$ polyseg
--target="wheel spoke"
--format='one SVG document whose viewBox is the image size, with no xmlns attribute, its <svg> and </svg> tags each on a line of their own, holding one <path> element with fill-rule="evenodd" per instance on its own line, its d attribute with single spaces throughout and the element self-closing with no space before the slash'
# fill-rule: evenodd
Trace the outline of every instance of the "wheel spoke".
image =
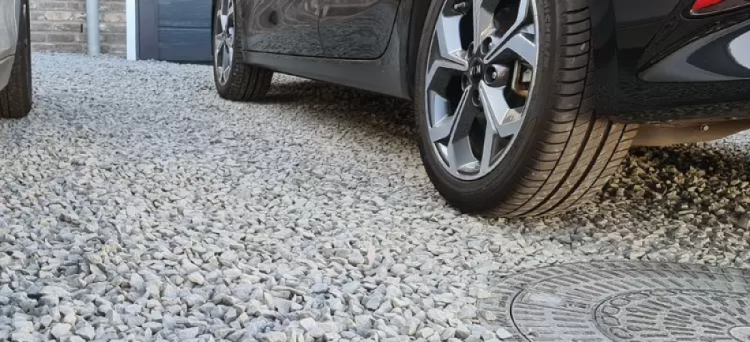
<svg viewBox="0 0 750 342">
<path fill-rule="evenodd" d="M 228 17 L 232 16 L 233 18 L 234 12 L 234 1 L 230 0 L 227 0 L 228 4 L 228 5 L 227 9 L 225 13 L 227 16 Z"/>
<path fill-rule="evenodd" d="M 493 147 L 495 146 L 496 132 L 494 126 L 491 122 L 487 122 L 485 133 L 483 146 L 483 150 L 480 163 L 480 172 L 488 172 L 491 165 L 493 154 Z"/>
<path fill-rule="evenodd" d="M 450 16 L 440 15 L 436 27 L 437 44 L 439 48 L 439 59 L 442 63 L 442 67 L 453 69 L 460 71 L 464 71 L 468 70 L 468 62 L 466 58 L 466 53 L 462 48 L 459 26 L 460 20 L 460 16 Z"/>
<path fill-rule="evenodd" d="M 231 68 L 231 60 L 232 56 L 230 50 L 231 52 L 231 48 L 225 45 L 222 54 L 223 52 L 223 62 L 222 69 L 223 67 L 222 73 L 224 81 L 228 80 L 229 75 Z"/>
<path fill-rule="evenodd" d="M 528 34 L 522 33 L 517 33 L 507 38 L 500 39 L 505 42 L 495 45 L 485 58 L 484 62 L 488 64 L 496 62 L 501 56 L 506 55 L 511 52 L 521 58 L 533 68 L 535 68 L 537 64 L 537 46 L 533 39 Z"/>
<path fill-rule="evenodd" d="M 454 128 L 455 121 L 456 115 L 451 115 L 445 117 L 439 121 L 429 130 L 430 140 L 434 143 L 445 139 L 451 136 Z"/>
<path fill-rule="evenodd" d="M 522 115 L 522 108 L 515 108 L 510 110 L 512 114 L 509 117 L 519 118 L 514 120 L 506 120 L 506 122 L 499 126 L 495 128 L 495 129 L 499 136 L 505 138 L 509 137 L 514 136 L 519 133 L 523 122 L 521 119 Z"/>
<path fill-rule="evenodd" d="M 451 134 L 451 140 L 455 140 L 458 138 L 462 138 L 468 135 L 471 124 L 477 114 L 477 110 L 472 103 L 472 90 L 469 88 L 464 91 L 460 101 L 453 116 L 455 117 L 453 130 Z"/>
<path fill-rule="evenodd" d="M 224 82 L 227 82 L 230 76 L 231 68 L 230 66 L 226 66 L 223 72 L 223 78 Z"/>
<path fill-rule="evenodd" d="M 215 68 L 216 75 L 220 76 L 219 77 L 219 81 L 222 82 L 223 82 L 223 67 L 218 59 L 218 51 L 217 53 L 217 60 L 216 64 L 214 68 Z"/>
<path fill-rule="evenodd" d="M 228 21 L 228 16 L 224 14 L 220 14 L 219 19 L 220 17 L 221 28 L 222 32 L 226 32 L 227 31 Z"/>
<path fill-rule="evenodd" d="M 470 99 L 468 96 L 468 91 L 465 91 L 454 113 L 450 113 L 433 124 L 429 131 L 430 140 L 433 142 L 438 142 L 452 137 L 457 123 L 460 119 L 462 114 L 466 112 L 468 106 L 470 106 Z M 438 105 L 436 101 L 433 97 L 431 111 L 435 114 L 437 114 L 438 107 L 444 111 L 450 110 Z"/>
<path fill-rule="evenodd" d="M 473 2 L 472 8 L 473 24 L 473 39 L 475 50 L 478 50 L 484 40 L 493 30 L 493 13 L 482 6 L 488 1 L 484 0 L 472 0 Z"/>
<path fill-rule="evenodd" d="M 508 50 L 515 52 L 518 56 L 526 62 L 533 67 L 536 67 L 537 61 L 537 46 L 527 35 L 519 33 L 513 36 L 508 42 L 506 46 Z"/>
<path fill-rule="evenodd" d="M 214 54 L 215 62 L 217 68 L 221 68 L 223 65 L 223 57 L 222 52 L 224 48 L 224 44 L 222 40 L 219 40 L 216 45 Z"/>
<path fill-rule="evenodd" d="M 230 27 L 228 33 L 226 41 L 226 43 L 229 47 L 233 48 L 234 40 L 235 34 L 234 36 L 235 30 L 235 28 L 234 27 Z"/>
<path fill-rule="evenodd" d="M 520 28 L 527 20 L 529 14 L 531 10 L 531 0 L 520 0 L 519 6 L 519 10 L 515 21 L 513 25 L 514 29 Z"/>
<path fill-rule="evenodd" d="M 470 164 L 478 161 L 472 156 L 469 135 L 471 126 L 478 113 L 472 102 L 472 90 L 469 88 L 464 91 L 452 119 L 452 128 L 449 139 L 447 144 L 449 165 L 455 171 L 469 172 L 471 168 Z"/>
<path fill-rule="evenodd" d="M 449 158 L 451 171 L 455 173 L 473 174 L 479 171 L 479 162 L 472 153 L 470 141 L 468 137 L 463 137 L 452 142 L 449 148 Z"/>
<path fill-rule="evenodd" d="M 432 89 L 434 85 L 444 82 L 448 82 L 450 78 L 444 73 L 457 74 L 468 70 L 468 62 L 466 59 L 466 52 L 462 49 L 460 37 L 459 24 L 460 17 L 440 15 L 436 27 L 436 37 L 433 41 L 433 51 L 432 62 L 429 67 L 426 80 L 428 89 Z"/>
<path fill-rule="evenodd" d="M 507 31 L 503 33 L 501 37 L 493 38 L 493 43 L 489 52 L 484 59 L 484 63 L 494 63 L 500 56 L 509 52 L 513 52 L 533 67 L 537 65 L 537 47 L 535 42 L 534 35 L 529 33 L 536 30 L 529 30 L 528 19 L 531 6 L 530 0 L 521 0 L 519 6 L 519 10 L 515 21 Z"/>
<path fill-rule="evenodd" d="M 488 125 L 491 124 L 498 136 L 505 138 L 517 134 L 521 122 L 522 114 L 522 108 L 510 108 L 505 98 L 504 91 L 505 87 L 491 87 L 481 82 L 479 90 L 485 114 L 488 120 Z"/>
</svg>

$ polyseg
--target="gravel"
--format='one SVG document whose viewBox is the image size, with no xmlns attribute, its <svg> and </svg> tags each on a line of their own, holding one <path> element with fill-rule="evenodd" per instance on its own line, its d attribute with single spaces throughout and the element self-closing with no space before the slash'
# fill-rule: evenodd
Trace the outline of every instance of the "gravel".
<svg viewBox="0 0 750 342">
<path fill-rule="evenodd" d="M 34 55 L 35 108 L 27 119 L 0 122 L 0 321 L 0 339 L 80 341 L 149 340 L 184 341 L 321 341 L 502 341 L 506 332 L 488 330 L 477 323 L 490 312 L 477 312 L 476 300 L 490 296 L 489 286 L 508 274 L 555 263 L 610 259 L 686 262 L 750 268 L 750 182 L 746 171 L 750 154 L 750 135 L 742 134 L 715 143 L 665 148 L 635 149 L 616 178 L 610 182 L 598 202 L 561 216 L 542 219 L 509 220 L 463 215 L 446 205 L 428 181 L 415 148 L 409 102 L 278 74 L 267 101 L 251 104 L 221 101 L 214 91 L 209 67 L 56 54 Z"/>
</svg>

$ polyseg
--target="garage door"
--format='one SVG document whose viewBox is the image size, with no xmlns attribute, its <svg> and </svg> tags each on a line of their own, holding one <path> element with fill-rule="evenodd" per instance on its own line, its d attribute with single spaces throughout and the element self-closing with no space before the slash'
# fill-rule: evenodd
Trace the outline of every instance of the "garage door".
<svg viewBox="0 0 750 342">
<path fill-rule="evenodd" d="M 211 60 L 211 1 L 205 0 L 139 0 L 138 4 L 139 38 L 139 59 L 149 59 L 184 62 L 206 62 Z"/>
</svg>

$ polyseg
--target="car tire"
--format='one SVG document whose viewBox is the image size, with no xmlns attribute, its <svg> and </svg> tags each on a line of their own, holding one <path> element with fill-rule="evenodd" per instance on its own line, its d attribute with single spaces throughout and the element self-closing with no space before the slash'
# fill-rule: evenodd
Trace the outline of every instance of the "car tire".
<svg viewBox="0 0 750 342">
<path fill-rule="evenodd" d="M 215 0 L 213 8 L 212 43 L 213 59 L 213 71 L 216 88 L 222 98 L 233 101 L 254 101 L 262 99 L 268 91 L 272 80 L 273 72 L 262 68 L 243 63 L 242 43 L 243 39 L 242 20 L 233 20 L 240 17 L 240 13 L 235 10 L 234 0 Z M 227 19 L 227 23 L 231 20 L 232 35 L 228 37 L 223 35 L 224 41 L 218 38 L 225 30 L 229 32 L 228 28 L 223 28 L 220 16 L 225 13 L 229 16 L 231 10 L 231 19 Z M 221 64 L 226 62 L 224 54 L 230 57 L 228 66 Z"/>
<path fill-rule="evenodd" d="M 31 51 L 29 37 L 30 28 L 28 0 L 24 0 L 23 4 L 21 20 L 19 27 L 18 41 L 10 78 L 8 85 L 0 91 L 0 118 L 21 118 L 27 116 L 31 110 L 32 100 Z"/>
<path fill-rule="evenodd" d="M 593 50 L 591 46 L 591 21 L 588 5 L 590 0 L 534 0 L 536 21 L 545 25 L 537 25 L 538 49 L 532 92 L 528 97 L 523 122 L 509 147 L 494 169 L 481 178 L 467 181 L 456 177 L 446 167 L 430 136 L 431 123 L 428 114 L 427 79 L 430 49 L 439 17 L 447 1 L 434 1 L 431 6 L 421 38 L 415 81 L 415 107 L 419 149 L 428 175 L 440 194 L 452 205 L 464 212 L 488 214 L 508 218 L 552 215 L 566 211 L 593 198 L 616 171 L 626 156 L 638 126 L 615 123 L 596 115 L 594 109 Z"/>
</svg>

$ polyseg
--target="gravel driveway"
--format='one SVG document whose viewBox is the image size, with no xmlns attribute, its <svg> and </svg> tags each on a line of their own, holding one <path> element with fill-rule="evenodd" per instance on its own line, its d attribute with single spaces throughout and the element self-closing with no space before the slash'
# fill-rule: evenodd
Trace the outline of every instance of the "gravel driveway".
<svg viewBox="0 0 750 342">
<path fill-rule="evenodd" d="M 277 76 L 266 103 L 246 104 L 223 101 L 215 94 L 209 67 L 65 55 L 38 54 L 34 56 L 35 109 L 26 120 L 0 122 L 0 280 L 0 340 L 58 340 L 281 341 L 310 341 L 323 338 L 345 341 L 486 340 L 493 335 L 480 325 L 476 301 L 489 295 L 488 289 L 509 273 L 556 263 L 608 259 L 631 259 L 686 262 L 750 268 L 750 188 L 746 170 L 750 156 L 750 135 L 739 135 L 717 143 L 659 149 L 636 149 L 597 203 L 557 218 L 508 220 L 462 215 L 447 206 L 428 181 L 414 143 L 409 102 L 286 76 Z"/>
</svg>

